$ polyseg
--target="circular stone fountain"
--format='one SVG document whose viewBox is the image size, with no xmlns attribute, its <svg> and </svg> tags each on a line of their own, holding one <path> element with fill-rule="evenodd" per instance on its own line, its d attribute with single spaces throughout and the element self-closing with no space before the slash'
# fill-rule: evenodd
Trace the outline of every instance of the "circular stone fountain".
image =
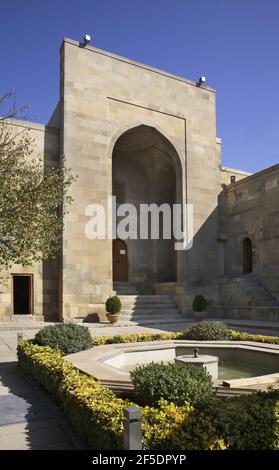
<svg viewBox="0 0 279 470">
<path fill-rule="evenodd" d="M 175 362 L 187 365 L 191 365 L 195 367 L 199 368 L 204 367 L 214 380 L 218 379 L 218 363 L 219 359 L 217 356 L 205 355 L 199 355 L 198 353 L 198 349 L 194 349 L 194 354 L 192 355 L 185 355 L 179 356 L 175 358 Z"/>
</svg>

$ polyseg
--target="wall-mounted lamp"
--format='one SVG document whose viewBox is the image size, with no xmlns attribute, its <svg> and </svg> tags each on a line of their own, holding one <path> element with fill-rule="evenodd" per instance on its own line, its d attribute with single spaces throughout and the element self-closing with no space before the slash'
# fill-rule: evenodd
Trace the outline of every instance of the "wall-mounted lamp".
<svg viewBox="0 0 279 470">
<path fill-rule="evenodd" d="M 83 41 L 84 46 L 88 45 L 89 44 L 91 40 L 91 36 L 87 34 L 85 36 L 84 34 Z"/>
<path fill-rule="evenodd" d="M 198 82 L 196 82 L 196 85 L 199 87 L 204 84 L 205 84 L 206 80 L 206 77 L 205 76 L 201 76 L 201 78 L 200 76 Z"/>
</svg>

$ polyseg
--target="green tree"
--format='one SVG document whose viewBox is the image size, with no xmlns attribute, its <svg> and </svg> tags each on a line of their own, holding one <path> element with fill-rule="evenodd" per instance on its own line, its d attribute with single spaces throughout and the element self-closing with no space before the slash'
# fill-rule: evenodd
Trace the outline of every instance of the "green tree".
<svg viewBox="0 0 279 470">
<path fill-rule="evenodd" d="M 0 270 L 4 268 L 8 269 L 13 264 L 29 265 L 40 260 L 54 257 L 59 247 L 63 225 L 63 218 L 72 199 L 68 194 L 68 190 L 74 178 L 70 170 L 66 168 L 63 156 L 58 164 L 46 165 L 40 158 L 35 155 L 34 147 L 35 143 L 28 128 L 16 134 L 10 121 L 26 108 L 16 109 L 14 89 L 0 98 Z"/>
</svg>

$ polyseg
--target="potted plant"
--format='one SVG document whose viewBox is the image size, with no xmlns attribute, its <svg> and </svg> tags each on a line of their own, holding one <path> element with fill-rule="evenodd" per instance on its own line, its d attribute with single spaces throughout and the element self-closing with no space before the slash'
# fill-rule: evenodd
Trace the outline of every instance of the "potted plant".
<svg viewBox="0 0 279 470">
<path fill-rule="evenodd" d="M 196 320 L 196 321 L 200 321 L 204 319 L 206 317 L 207 311 L 206 313 L 207 302 L 203 295 L 199 294 L 200 295 L 196 295 L 193 301 L 192 305 L 193 311 L 193 315 Z"/>
<path fill-rule="evenodd" d="M 106 302 L 106 309 L 107 315 L 106 313 L 107 319 L 111 322 L 109 323 L 113 323 L 117 322 L 120 316 L 121 305 L 121 301 L 117 295 L 108 298 Z"/>
</svg>

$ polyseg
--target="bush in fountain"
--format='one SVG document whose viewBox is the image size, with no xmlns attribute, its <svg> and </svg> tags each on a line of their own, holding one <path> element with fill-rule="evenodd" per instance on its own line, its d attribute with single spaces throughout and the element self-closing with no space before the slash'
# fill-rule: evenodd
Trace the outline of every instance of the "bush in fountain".
<svg viewBox="0 0 279 470">
<path fill-rule="evenodd" d="M 43 346 L 48 346 L 54 349 L 57 349 L 61 351 L 63 355 L 71 354 L 88 349 L 92 347 L 92 339 L 88 328 L 83 326 L 69 323 L 67 324 L 59 324 L 46 326 L 35 335 L 35 340 L 38 345 Z"/>
<path fill-rule="evenodd" d="M 223 323 L 215 321 L 203 321 L 193 325 L 190 329 L 184 332 L 184 339 L 195 340 L 224 340 L 229 339 L 228 331 L 226 327 Z"/>
<path fill-rule="evenodd" d="M 176 363 L 164 364 L 163 362 L 159 363 L 152 363 L 138 367 L 130 373 L 137 397 L 143 405 L 155 406 L 161 398 L 172 402 L 178 405 L 182 405 L 186 402 L 197 407 L 202 407 L 209 403 L 213 397 L 211 376 L 202 368 L 195 368 L 195 366 Z"/>
</svg>

